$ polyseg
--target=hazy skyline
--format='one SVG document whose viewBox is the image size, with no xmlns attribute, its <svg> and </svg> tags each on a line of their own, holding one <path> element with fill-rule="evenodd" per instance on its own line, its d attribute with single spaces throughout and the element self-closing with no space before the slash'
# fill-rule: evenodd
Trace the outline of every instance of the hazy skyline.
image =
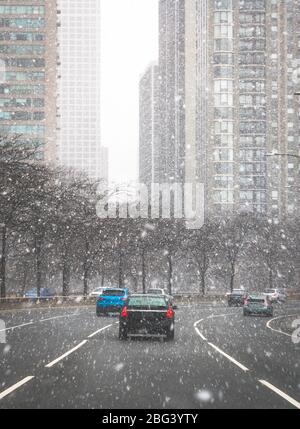
<svg viewBox="0 0 300 429">
<path fill-rule="evenodd" d="M 139 112 L 139 78 L 150 62 L 157 60 L 158 56 L 158 0 L 102 0 L 102 20 L 101 24 L 102 44 L 101 60 L 102 90 L 101 104 L 102 114 L 102 145 L 109 147 L 109 172 L 110 180 L 124 182 L 138 179 Z"/>
</svg>

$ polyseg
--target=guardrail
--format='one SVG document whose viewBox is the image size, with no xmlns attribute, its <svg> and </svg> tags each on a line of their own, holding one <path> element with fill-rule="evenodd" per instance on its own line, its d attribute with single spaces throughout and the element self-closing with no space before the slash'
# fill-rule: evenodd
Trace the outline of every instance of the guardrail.
<svg viewBox="0 0 300 429">
<path fill-rule="evenodd" d="M 70 296 L 56 296 L 49 298 L 30 298 L 16 297 L 0 298 L 0 310 L 13 309 L 20 309 L 44 307 L 77 306 L 91 306 L 95 305 L 96 297 L 77 295 L 72 295 Z M 210 295 L 204 295 L 197 293 L 174 293 L 175 302 L 179 304 L 212 303 L 216 302 L 219 303 L 226 302 L 227 300 L 226 294 Z M 300 300 L 300 293 L 289 295 L 289 300 Z"/>
<path fill-rule="evenodd" d="M 43 307 L 48 307 L 71 306 L 90 305 L 94 305 L 96 298 L 94 297 L 86 297 L 78 295 L 74 296 L 56 296 L 49 298 L 42 298 L 44 297 L 36 298 L 28 298 L 18 297 L 0 298 L 0 309 L 20 308 Z"/>
</svg>

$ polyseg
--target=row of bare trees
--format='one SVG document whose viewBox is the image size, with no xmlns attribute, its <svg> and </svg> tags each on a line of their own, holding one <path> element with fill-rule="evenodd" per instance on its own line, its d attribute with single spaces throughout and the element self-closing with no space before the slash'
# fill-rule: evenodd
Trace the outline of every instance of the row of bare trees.
<svg viewBox="0 0 300 429">
<path fill-rule="evenodd" d="M 132 289 L 145 291 L 150 284 L 166 285 L 170 294 L 176 289 L 187 289 L 193 284 L 203 295 L 214 283 L 230 290 L 239 285 L 267 287 L 279 284 L 283 286 L 296 286 L 300 260 L 299 237 L 299 220 L 295 219 L 283 224 L 275 224 L 264 217 L 251 214 L 239 214 L 232 217 L 208 220 L 200 230 L 187 230 L 183 221 L 172 219 L 101 219 L 97 217 L 96 208 L 97 199 L 106 197 L 97 192 L 98 184 L 81 175 L 60 170 L 54 170 L 34 161 L 39 148 L 20 145 L 17 139 L 9 140 L 2 138 L 0 144 L 0 283 L 2 298 L 12 293 L 23 294 L 28 287 L 35 287 L 40 295 L 41 288 L 54 283 L 56 292 L 65 296 L 74 291 L 74 282 L 81 284 L 81 293 L 87 295 L 95 278 L 98 285 L 109 283 L 121 286 L 130 285 Z"/>
</svg>

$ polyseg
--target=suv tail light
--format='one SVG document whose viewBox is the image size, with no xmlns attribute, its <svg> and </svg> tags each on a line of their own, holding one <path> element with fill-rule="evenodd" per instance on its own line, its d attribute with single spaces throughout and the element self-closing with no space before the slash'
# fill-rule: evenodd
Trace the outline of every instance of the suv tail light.
<svg viewBox="0 0 300 429">
<path fill-rule="evenodd" d="M 104 301 L 104 298 L 99 297 L 97 300 L 99 302 Z"/>
<path fill-rule="evenodd" d="M 128 316 L 128 312 L 127 307 L 124 307 L 121 312 L 121 317 L 123 318 L 127 318 Z"/>
<path fill-rule="evenodd" d="M 172 309 L 170 308 L 167 310 L 166 317 L 169 319 L 173 318 L 174 313 Z"/>
</svg>

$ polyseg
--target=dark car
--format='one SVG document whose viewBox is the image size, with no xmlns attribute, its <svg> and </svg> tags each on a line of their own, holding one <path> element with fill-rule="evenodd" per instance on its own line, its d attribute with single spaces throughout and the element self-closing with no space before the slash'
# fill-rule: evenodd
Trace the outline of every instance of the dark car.
<svg viewBox="0 0 300 429">
<path fill-rule="evenodd" d="M 55 294 L 51 289 L 45 288 L 41 288 L 40 291 L 40 299 L 50 299 L 54 297 L 55 295 Z M 31 299 L 38 299 L 38 293 L 37 289 L 31 289 L 33 290 L 26 291 L 24 295 L 24 298 Z"/>
<path fill-rule="evenodd" d="M 244 316 L 257 315 L 264 315 L 268 317 L 273 317 L 274 310 L 273 309 L 272 303 L 269 301 L 268 297 L 264 294 L 250 294 L 245 301 L 244 308 L 243 310 Z"/>
<path fill-rule="evenodd" d="M 246 290 L 238 289 L 237 289 L 232 291 L 232 293 L 228 295 L 228 303 L 229 307 L 234 306 L 238 307 L 239 306 L 243 306 L 247 295 L 245 291 Z"/>
<path fill-rule="evenodd" d="M 174 308 L 171 307 L 167 299 L 164 296 L 148 295 L 133 295 L 128 298 L 123 309 L 120 314 L 119 333 L 119 338 L 122 340 L 126 340 L 130 337 L 161 337 L 170 340 L 174 340 L 174 333 L 175 315 Z"/>
</svg>

